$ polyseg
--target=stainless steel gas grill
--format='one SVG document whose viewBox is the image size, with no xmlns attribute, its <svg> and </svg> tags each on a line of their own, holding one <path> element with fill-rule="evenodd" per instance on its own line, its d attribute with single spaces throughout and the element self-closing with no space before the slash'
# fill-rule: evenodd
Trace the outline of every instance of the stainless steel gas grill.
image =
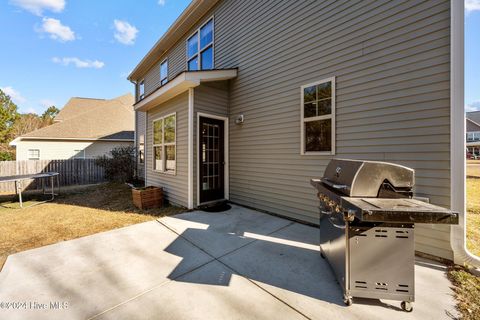
<svg viewBox="0 0 480 320">
<path fill-rule="evenodd" d="M 414 298 L 414 223 L 445 224 L 458 224 L 458 213 L 413 198 L 414 170 L 403 166 L 382 162 L 333 159 L 327 166 L 323 179 L 311 179 L 311 184 L 317 189 L 320 202 L 320 246 L 322 257 L 327 259 L 344 291 L 344 302 L 351 306 L 353 297 L 399 300 L 404 311 L 411 311 Z"/>
</svg>

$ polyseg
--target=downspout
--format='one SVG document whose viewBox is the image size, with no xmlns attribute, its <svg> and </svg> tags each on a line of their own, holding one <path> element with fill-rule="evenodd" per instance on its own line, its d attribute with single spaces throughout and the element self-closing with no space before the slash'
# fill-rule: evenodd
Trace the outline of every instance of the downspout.
<svg viewBox="0 0 480 320">
<path fill-rule="evenodd" d="M 450 95 L 450 160 L 451 168 L 450 172 L 451 206 L 452 210 L 460 212 L 459 221 L 459 225 L 451 226 L 450 241 L 454 256 L 454 262 L 457 264 L 465 264 L 477 267 L 480 267 L 480 258 L 470 253 L 466 247 L 466 161 L 465 152 L 466 148 L 465 123 L 464 96 L 464 2 L 457 0 L 451 0 L 451 35 L 451 43 L 450 52 L 451 56 Z"/>
</svg>

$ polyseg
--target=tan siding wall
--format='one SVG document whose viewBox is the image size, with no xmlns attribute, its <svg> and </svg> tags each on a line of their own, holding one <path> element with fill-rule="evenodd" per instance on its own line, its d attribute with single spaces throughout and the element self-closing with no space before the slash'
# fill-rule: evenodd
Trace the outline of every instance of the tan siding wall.
<svg viewBox="0 0 480 320">
<path fill-rule="evenodd" d="M 188 204 L 188 196 L 187 192 L 188 180 L 187 144 L 188 106 L 188 93 L 184 93 L 176 97 L 171 100 L 152 109 L 147 112 L 146 150 L 146 166 L 147 174 L 146 185 L 160 186 L 164 188 L 164 194 L 166 199 L 174 204 L 186 207 Z M 177 159 L 175 175 L 162 173 L 153 171 L 153 139 L 152 120 L 172 113 L 176 111 L 176 153 Z"/>
<path fill-rule="evenodd" d="M 195 158 L 194 167 L 194 175 L 193 179 L 194 183 L 194 205 L 197 205 L 197 169 L 198 136 L 197 138 L 198 133 L 197 129 L 198 121 L 197 122 L 199 112 L 218 116 L 228 116 L 228 103 L 229 97 L 228 86 L 228 82 L 222 82 L 218 83 L 210 83 L 204 84 L 194 89 L 194 160 Z"/>
<path fill-rule="evenodd" d="M 313 1 L 285 1 L 277 2 L 248 0 L 242 1 L 225 1 L 219 3 L 200 23 L 215 13 L 215 68 L 239 67 L 239 77 L 231 82 L 229 107 L 230 123 L 230 197 L 235 202 L 315 223 L 318 219 L 317 201 L 308 179 L 321 176 L 331 156 L 300 156 L 300 85 L 335 75 L 337 87 L 336 157 L 391 161 L 415 168 L 417 180 L 415 192 L 430 198 L 433 203 L 448 207 L 450 203 L 449 123 L 450 119 L 449 102 L 450 1 L 375 1 L 363 0 Z M 417 250 L 452 259 L 452 254 L 449 242 L 449 227 L 418 225 L 416 229 Z M 169 53 L 171 75 L 185 69 L 185 37 Z M 245 123 L 241 126 L 234 126 L 234 117 L 239 114 L 245 114 Z"/>
<path fill-rule="evenodd" d="M 84 141 L 46 141 L 31 140 L 27 141 L 23 141 L 19 142 L 16 148 L 16 160 L 28 160 L 28 149 L 40 149 L 40 160 L 57 160 L 73 158 L 75 154 L 74 150 L 85 150 L 85 158 L 95 158 L 104 155 L 108 155 L 109 151 L 116 147 L 133 145 L 133 142 L 114 142 L 98 141 L 94 142 Z"/>
<path fill-rule="evenodd" d="M 145 138 L 146 130 L 146 113 L 144 112 L 138 112 L 137 110 L 135 119 L 136 123 L 136 147 L 138 151 L 140 141 L 140 137 L 142 134 Z M 145 167 L 143 162 L 143 164 L 139 162 L 139 158 L 137 158 L 137 166 L 138 176 L 142 178 L 143 179 L 145 175 Z M 145 139 L 144 142 L 145 144 Z"/>
</svg>

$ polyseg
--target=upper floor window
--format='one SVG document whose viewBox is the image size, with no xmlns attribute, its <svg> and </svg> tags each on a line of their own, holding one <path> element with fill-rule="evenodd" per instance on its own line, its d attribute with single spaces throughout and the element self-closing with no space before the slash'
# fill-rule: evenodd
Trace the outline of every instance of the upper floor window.
<svg viewBox="0 0 480 320">
<path fill-rule="evenodd" d="M 142 80 L 139 82 L 138 89 L 138 99 L 141 100 L 144 98 L 145 92 L 145 85 L 144 80 Z"/>
<path fill-rule="evenodd" d="M 301 87 L 301 154 L 334 154 L 335 150 L 335 78 L 330 78 L 306 85 Z"/>
<path fill-rule="evenodd" d="M 213 46 L 214 33 L 213 26 L 213 18 L 212 18 L 197 30 L 191 37 L 187 39 L 187 66 L 189 71 L 202 70 L 208 70 L 213 69 L 213 63 L 214 59 Z"/>
<path fill-rule="evenodd" d="M 467 132 L 467 140 L 468 142 L 475 141 L 480 141 L 480 131 L 476 132 Z"/>
<path fill-rule="evenodd" d="M 160 68 L 160 85 L 163 85 L 167 83 L 168 81 L 168 60 L 165 60 L 161 63 Z"/>
</svg>

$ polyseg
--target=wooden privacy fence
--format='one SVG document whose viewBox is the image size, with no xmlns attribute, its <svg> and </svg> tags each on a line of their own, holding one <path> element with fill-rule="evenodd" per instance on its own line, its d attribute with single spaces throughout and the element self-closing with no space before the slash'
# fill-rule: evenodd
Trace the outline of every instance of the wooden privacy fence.
<svg viewBox="0 0 480 320">
<path fill-rule="evenodd" d="M 105 182 L 104 170 L 95 164 L 95 159 L 67 159 L 65 160 L 35 160 L 13 161 L 0 161 L 0 176 L 7 176 L 48 172 L 59 172 L 59 183 L 60 187 L 65 186 L 91 184 Z M 0 192 L 15 192 L 15 185 L 12 181 L 5 183 L 0 183 Z M 42 184 L 32 180 L 28 187 L 29 189 L 40 188 Z"/>
</svg>

